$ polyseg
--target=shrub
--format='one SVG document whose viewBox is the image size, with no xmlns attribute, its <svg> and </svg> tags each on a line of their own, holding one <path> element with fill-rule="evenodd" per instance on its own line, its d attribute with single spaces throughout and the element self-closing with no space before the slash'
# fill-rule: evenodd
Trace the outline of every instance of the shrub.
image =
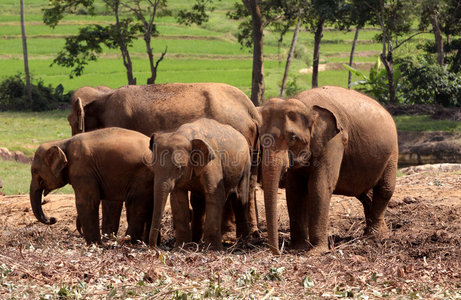
<svg viewBox="0 0 461 300">
<path fill-rule="evenodd" d="M 424 103 L 433 104 L 440 104 L 444 106 L 461 106 L 461 75 L 451 72 L 445 67 L 440 66 L 426 57 L 419 57 L 415 60 L 409 57 L 398 60 L 399 66 L 402 76 L 402 92 L 404 93 L 406 102 L 412 104 Z"/>
<path fill-rule="evenodd" d="M 343 65 L 347 70 L 352 72 L 355 75 L 361 77 L 361 80 L 352 83 L 351 86 L 355 89 L 366 94 L 371 97 L 383 104 L 389 104 L 389 90 L 387 73 L 381 62 L 378 57 L 377 63 L 370 69 L 368 77 L 364 73 L 345 64 Z M 394 81 L 396 93 L 396 103 L 403 102 L 403 97 L 401 91 L 401 74 L 399 70 L 397 65 L 394 65 Z"/>
<path fill-rule="evenodd" d="M 21 74 L 17 74 L 12 76 L 4 78 L 0 83 L 0 110 L 3 111 L 9 110 L 18 111 L 30 110 L 35 111 L 53 110 L 66 105 L 70 102 L 71 92 L 64 94 L 63 91 L 63 86 L 60 84 L 54 88 L 50 85 L 46 86 L 41 79 L 36 83 L 32 83 L 31 86 L 32 101 L 29 100 L 25 91 L 25 83 Z"/>
</svg>

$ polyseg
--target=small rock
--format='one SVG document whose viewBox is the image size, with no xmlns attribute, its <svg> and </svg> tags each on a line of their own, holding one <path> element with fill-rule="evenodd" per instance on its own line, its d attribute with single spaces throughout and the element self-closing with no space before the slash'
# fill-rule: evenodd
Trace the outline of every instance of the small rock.
<svg viewBox="0 0 461 300">
<path fill-rule="evenodd" d="M 405 198 L 404 196 L 403 202 L 407 204 L 409 204 L 416 203 L 417 201 L 416 199 L 412 197 L 406 196 Z"/>
<path fill-rule="evenodd" d="M 14 160 L 21 163 L 28 163 L 29 161 L 29 159 L 20 151 L 16 151 L 12 154 L 14 155 Z"/>
<path fill-rule="evenodd" d="M 4 160 L 10 160 L 12 156 L 11 152 L 6 148 L 2 147 L 0 147 L 0 158 L 2 158 Z"/>
</svg>

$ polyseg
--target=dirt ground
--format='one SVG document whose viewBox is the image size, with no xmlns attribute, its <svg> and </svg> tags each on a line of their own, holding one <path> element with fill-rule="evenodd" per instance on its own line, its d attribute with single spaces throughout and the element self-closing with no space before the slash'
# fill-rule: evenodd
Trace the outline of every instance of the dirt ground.
<svg viewBox="0 0 461 300">
<path fill-rule="evenodd" d="M 151 250 L 144 245 L 129 246 L 123 239 L 111 239 L 106 248 L 85 245 L 75 228 L 75 207 L 73 195 L 49 195 L 43 207 L 47 214 L 58 218 L 56 225 L 48 226 L 37 222 L 31 211 L 28 196 L 0 196 L 0 299 L 51 299 L 196 299 L 209 298 L 244 299 L 285 299 L 353 297 L 366 299 L 387 298 L 430 298 L 459 299 L 461 295 L 461 172 L 451 168 L 433 167 L 405 170 L 408 175 L 399 178 L 396 190 L 386 214 L 386 221 L 390 229 L 390 237 L 381 241 L 372 240 L 362 236 L 364 221 L 360 202 L 352 197 L 334 196 L 331 203 L 330 252 L 320 257 L 308 257 L 305 252 L 289 250 L 289 230 L 284 191 L 279 191 L 281 245 L 284 250 L 282 256 L 274 256 L 267 250 L 262 192 L 258 191 L 259 214 L 262 237 L 244 245 L 227 242 L 224 252 L 188 250 L 171 250 L 173 236 L 170 211 L 165 218 L 162 251 Z"/>
</svg>

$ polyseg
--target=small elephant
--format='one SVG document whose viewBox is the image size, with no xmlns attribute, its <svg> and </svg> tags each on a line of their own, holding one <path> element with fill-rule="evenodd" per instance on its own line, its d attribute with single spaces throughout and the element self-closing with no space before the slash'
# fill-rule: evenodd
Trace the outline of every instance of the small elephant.
<svg viewBox="0 0 461 300">
<path fill-rule="evenodd" d="M 333 193 L 357 197 L 363 204 L 366 222 L 366 233 L 373 234 L 378 236 L 387 232 L 384 215 L 388 202 L 393 194 L 395 185 L 398 155 L 397 133 L 395 124 L 390 114 L 374 100 L 358 92 L 334 86 L 327 86 L 303 92 L 288 100 L 272 99 L 262 108 L 263 125 L 261 129 L 262 159 L 262 175 L 269 243 L 272 253 L 278 254 L 277 194 L 280 176 L 288 152 L 290 159 L 290 166 L 286 174 L 286 195 L 290 224 L 291 243 L 294 248 L 310 249 L 310 254 L 319 254 L 328 251 L 328 232 L 330 200 Z"/>
<path fill-rule="evenodd" d="M 224 125 L 214 120 L 203 118 L 194 122 L 183 125 L 173 132 L 154 133 L 149 144 L 152 151 L 152 167 L 155 174 L 154 187 L 154 208 L 149 241 L 151 246 L 155 246 L 166 201 L 169 193 L 176 233 L 176 247 L 192 240 L 192 232 L 189 224 L 190 218 L 187 192 L 192 191 L 205 196 L 205 221 L 204 236 L 205 244 L 213 249 L 222 249 L 221 236 L 221 229 L 223 210 L 227 201 L 231 201 L 235 214 L 238 234 L 245 238 L 249 233 L 249 226 L 247 213 L 249 181 L 251 164 L 250 155 L 247 143 L 243 135 L 228 125 Z"/>
<path fill-rule="evenodd" d="M 99 215 L 99 204 L 101 199 L 126 203 L 128 227 L 127 234 L 131 236 L 133 242 L 140 240 L 148 242 L 145 228 L 150 228 L 154 177 L 150 169 L 144 162 L 150 160 L 149 137 L 134 131 L 118 128 L 107 128 L 86 133 L 79 134 L 68 139 L 45 143 L 39 146 L 35 153 L 31 168 L 32 178 L 30 188 L 30 196 L 31 204 L 34 214 L 39 221 L 46 224 L 54 224 L 57 219 L 46 217 L 42 210 L 42 192 L 45 196 L 51 191 L 70 183 L 75 191 L 75 195 L 78 218 L 83 228 L 83 234 L 87 243 L 100 243 Z M 114 219 L 120 220 L 120 212 Z"/>
</svg>

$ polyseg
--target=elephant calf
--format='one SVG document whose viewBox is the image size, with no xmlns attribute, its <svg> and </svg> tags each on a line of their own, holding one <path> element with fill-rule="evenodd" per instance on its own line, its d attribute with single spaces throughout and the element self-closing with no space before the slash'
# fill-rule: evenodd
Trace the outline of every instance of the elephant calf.
<svg viewBox="0 0 461 300">
<path fill-rule="evenodd" d="M 188 191 L 204 195 L 205 201 L 204 205 L 206 214 L 204 232 L 205 244 L 213 249 L 222 249 L 221 236 L 221 225 L 226 201 L 230 201 L 235 213 L 238 235 L 247 236 L 249 232 L 249 224 L 247 218 L 248 193 L 251 162 L 248 145 L 244 136 L 232 127 L 210 119 L 203 118 L 194 122 L 183 125 L 175 131 L 156 133 L 151 136 L 150 146 L 152 153 L 152 166 L 155 173 L 154 194 L 154 208 L 149 241 L 151 246 L 155 246 L 167 197 L 171 193 L 170 198 L 176 234 L 176 247 L 192 240 L 192 232 L 189 224 L 190 220 L 188 196 Z M 203 203 L 192 203 L 195 216 Z M 193 220 L 202 220 L 199 212 L 198 217 Z M 193 228 L 201 227 L 191 224 Z"/>
<path fill-rule="evenodd" d="M 150 227 L 154 177 L 149 167 L 144 164 L 146 154 L 150 158 L 149 143 L 149 138 L 141 133 L 121 128 L 106 128 L 74 136 L 68 139 L 45 143 L 39 146 L 35 153 L 31 168 L 32 176 L 30 188 L 30 199 L 34 214 L 39 221 L 46 224 L 54 224 L 57 219 L 45 217 L 41 205 L 43 191 L 45 196 L 51 191 L 70 183 L 75 191 L 75 195 L 78 218 L 83 228 L 83 234 L 87 243 L 100 243 L 99 215 L 99 204 L 102 198 L 121 203 L 126 202 L 128 226 L 127 234 L 131 235 L 132 241 L 143 240 L 147 242 L 147 235 L 143 237 L 144 229 Z M 117 217 L 112 219 L 120 219 L 120 211 Z"/>
</svg>

